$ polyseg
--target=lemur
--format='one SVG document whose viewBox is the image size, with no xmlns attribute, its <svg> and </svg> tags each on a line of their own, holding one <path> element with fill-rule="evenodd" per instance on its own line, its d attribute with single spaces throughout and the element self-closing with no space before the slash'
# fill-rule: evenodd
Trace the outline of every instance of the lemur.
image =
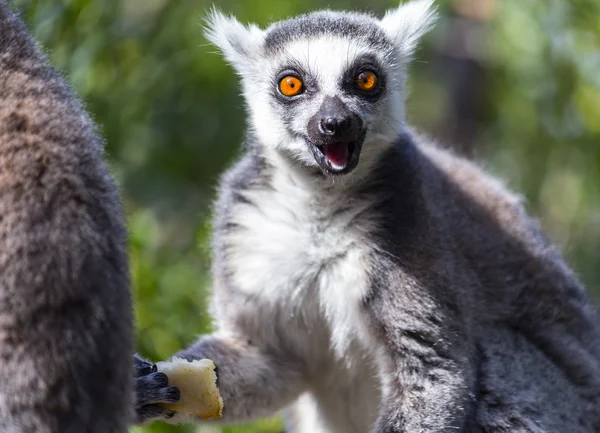
<svg viewBox="0 0 600 433">
<path fill-rule="evenodd" d="M 600 334 L 595 310 L 585 290 L 534 218 L 524 210 L 523 199 L 477 165 L 433 143 L 405 122 L 406 74 L 419 40 L 432 26 L 437 14 L 431 0 L 405 2 L 380 18 L 368 14 L 322 10 L 273 23 L 264 30 L 255 25 L 246 26 L 214 9 L 206 33 L 239 75 L 248 112 L 248 127 L 241 157 L 221 176 L 214 214 L 211 311 L 216 330 L 175 355 L 189 360 L 208 358 L 214 361 L 224 405 L 222 423 L 236 423 L 282 413 L 289 432 L 314 433 L 599 432 L 600 426 Z M 172 423 L 199 422 L 194 417 L 161 409 L 156 403 L 178 400 L 163 374 L 155 372 L 141 376 L 136 405 L 141 424 L 157 420 Z M 151 363 L 138 357 L 135 362 L 151 372 Z"/>
<path fill-rule="evenodd" d="M 0 0 L 0 433 L 126 433 L 135 416 L 132 400 L 134 381 L 132 377 L 133 325 L 127 253 L 127 232 L 116 183 L 104 161 L 104 144 L 94 124 L 64 78 L 53 68 L 19 16 Z"/>
</svg>

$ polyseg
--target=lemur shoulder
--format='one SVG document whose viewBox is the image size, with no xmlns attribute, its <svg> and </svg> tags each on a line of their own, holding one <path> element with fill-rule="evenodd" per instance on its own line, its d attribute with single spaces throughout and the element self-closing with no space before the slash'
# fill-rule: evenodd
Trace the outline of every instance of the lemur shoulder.
<svg viewBox="0 0 600 433">
<path fill-rule="evenodd" d="M 275 23 L 264 30 L 214 11 L 208 27 L 208 38 L 219 47 L 240 76 L 249 120 L 243 155 L 222 177 L 214 220 L 212 313 L 216 330 L 176 355 L 188 359 L 211 358 L 217 367 L 226 423 L 245 421 L 283 411 L 289 431 L 345 433 L 538 432 L 594 432 L 600 429 L 600 337 L 595 311 L 583 287 L 533 218 L 526 213 L 519 197 L 477 165 L 429 142 L 406 124 L 404 110 L 406 70 L 420 37 L 431 27 L 435 13 L 430 0 L 417 0 L 401 5 L 381 18 L 350 12 L 318 11 Z M 162 411 L 141 401 L 139 407 L 154 410 L 144 421 L 159 419 L 174 423 L 197 421 L 192 417 Z"/>
</svg>

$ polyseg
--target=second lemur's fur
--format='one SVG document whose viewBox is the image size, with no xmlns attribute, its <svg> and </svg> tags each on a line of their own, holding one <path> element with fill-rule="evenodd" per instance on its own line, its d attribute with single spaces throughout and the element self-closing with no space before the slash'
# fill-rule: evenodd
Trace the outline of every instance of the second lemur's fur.
<svg viewBox="0 0 600 433">
<path fill-rule="evenodd" d="M 239 422 L 284 412 L 289 432 L 315 433 L 600 432 L 600 335 L 595 313 L 584 289 L 533 219 L 526 214 L 519 198 L 476 165 L 435 146 L 408 127 L 404 120 L 405 73 L 416 44 L 432 23 L 431 1 L 421 0 L 402 5 L 380 19 L 357 13 L 320 11 L 273 24 L 265 30 L 242 24 L 215 11 L 207 33 L 240 75 L 249 114 L 249 127 L 243 155 L 222 177 L 214 222 L 212 312 L 217 330 L 176 355 L 187 359 L 210 358 L 218 368 L 218 385 L 224 401 L 223 423 Z M 195 420 L 146 405 L 147 391 L 137 404 L 154 418 L 176 423 Z"/>
<path fill-rule="evenodd" d="M 116 186 L 103 159 L 103 145 L 94 125 L 64 79 L 54 70 L 21 20 L 4 1 L 0 0 L 0 433 L 125 433 L 134 416 L 132 403 L 133 381 L 131 377 L 132 329 L 132 308 L 129 287 L 126 229 Z"/>
</svg>

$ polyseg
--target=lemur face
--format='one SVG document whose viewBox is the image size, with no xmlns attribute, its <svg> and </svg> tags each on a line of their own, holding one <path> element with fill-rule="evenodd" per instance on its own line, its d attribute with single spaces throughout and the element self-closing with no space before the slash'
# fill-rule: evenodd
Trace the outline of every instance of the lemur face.
<svg viewBox="0 0 600 433">
<path fill-rule="evenodd" d="M 317 169 L 326 175 L 350 174 L 363 161 L 377 158 L 383 149 L 374 142 L 391 144 L 400 133 L 404 120 L 404 86 L 406 66 L 420 36 L 428 29 L 432 17 L 431 0 L 416 0 L 389 12 L 380 20 L 369 15 L 344 12 L 320 11 L 275 23 L 264 31 L 253 25 L 247 27 L 214 11 L 207 32 L 208 38 L 220 48 L 241 77 L 244 95 L 250 115 L 250 128 L 263 146 L 288 156 L 302 165 Z"/>
<path fill-rule="evenodd" d="M 254 94 L 253 98 L 263 98 L 267 100 L 250 102 L 250 107 L 263 114 L 262 119 L 255 117 L 255 125 L 265 122 L 263 129 L 276 124 L 281 124 L 278 147 L 308 165 L 316 165 L 327 175 L 350 173 L 359 163 L 362 148 L 372 135 L 384 132 L 387 126 L 398 122 L 393 117 L 393 107 L 390 103 L 394 94 L 394 80 L 389 78 L 395 72 L 389 66 L 389 59 L 392 47 L 386 44 L 382 31 L 380 49 L 345 35 L 317 34 L 280 44 L 269 57 L 269 81 L 264 84 L 270 91 L 262 96 Z M 267 48 L 276 31 L 284 31 L 285 25 L 267 35 Z M 298 24 L 292 22 L 287 24 L 293 26 Z"/>
</svg>

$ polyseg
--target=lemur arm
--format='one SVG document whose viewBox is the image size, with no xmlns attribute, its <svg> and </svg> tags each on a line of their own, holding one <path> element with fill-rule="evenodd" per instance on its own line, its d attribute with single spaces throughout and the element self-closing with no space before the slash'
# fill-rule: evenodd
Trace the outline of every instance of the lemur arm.
<svg viewBox="0 0 600 433">
<path fill-rule="evenodd" d="M 426 289 L 413 279 L 402 275 L 396 275 L 392 273 L 380 278 L 379 287 L 368 301 L 368 307 L 381 342 L 382 352 L 378 358 L 382 387 L 382 402 L 379 414 L 373 433 L 454 433 L 462 430 L 470 411 L 471 393 L 476 376 L 470 342 L 459 303 L 453 301 L 450 288 Z"/>
<path fill-rule="evenodd" d="M 258 418 L 271 416 L 297 398 L 304 389 L 304 382 L 300 367 L 289 359 L 285 359 L 273 351 L 269 353 L 248 342 L 229 336 L 214 335 L 203 337 L 195 344 L 189 348 L 175 355 L 188 360 L 207 358 L 214 362 L 217 370 L 217 384 L 223 400 L 223 416 L 222 421 L 227 423 L 248 421 Z"/>
<path fill-rule="evenodd" d="M 216 367 L 218 389 L 223 399 L 223 417 L 217 420 L 210 420 L 210 422 L 235 423 L 248 421 L 259 418 L 272 416 L 299 396 L 304 389 L 304 380 L 299 366 L 273 352 L 268 353 L 245 341 L 229 336 L 214 334 L 201 337 L 195 344 L 174 355 L 191 361 L 206 358 L 211 359 Z M 165 411 L 149 411 L 138 403 L 137 412 L 151 412 L 152 416 L 140 421 L 144 423 L 153 420 L 148 418 L 160 419 L 165 422 L 173 424 L 196 422 L 200 422 L 199 418 L 190 415 Z"/>
</svg>

